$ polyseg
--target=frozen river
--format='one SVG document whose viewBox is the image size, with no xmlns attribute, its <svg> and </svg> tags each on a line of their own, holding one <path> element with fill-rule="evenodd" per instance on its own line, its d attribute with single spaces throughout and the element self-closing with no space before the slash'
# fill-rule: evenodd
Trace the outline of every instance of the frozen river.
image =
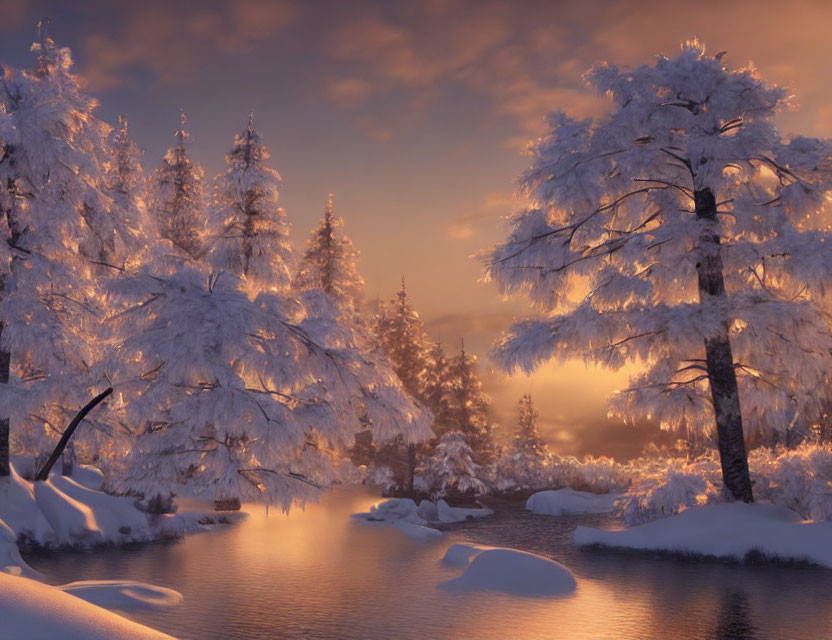
<svg viewBox="0 0 832 640">
<path fill-rule="evenodd" d="M 184 593 L 184 605 L 166 612 L 129 616 L 185 640 L 249 640 L 268 639 L 319 640 L 559 639 L 662 640 L 782 640 L 832 637 L 832 570 L 796 567 L 727 565 L 715 562 L 694 562 L 607 551 L 580 551 L 570 543 L 574 526 L 612 524 L 609 516 L 552 517 L 527 514 L 520 505 L 501 507 L 492 518 L 449 526 L 444 540 L 428 545 L 413 541 L 390 526 L 364 524 L 348 517 L 378 500 L 359 490 L 339 490 L 319 503 L 285 516 L 273 510 L 267 518 L 263 506 L 251 506 L 251 516 L 242 524 L 192 536 L 173 544 L 30 557 L 29 563 L 57 583 L 85 579 L 129 578 L 171 587 Z M 572 595 L 554 599 L 522 599 L 495 593 L 449 593 L 436 587 L 459 573 L 439 563 L 448 545 L 459 540 L 524 549 L 556 559 L 574 572 L 579 585 Z"/>
</svg>

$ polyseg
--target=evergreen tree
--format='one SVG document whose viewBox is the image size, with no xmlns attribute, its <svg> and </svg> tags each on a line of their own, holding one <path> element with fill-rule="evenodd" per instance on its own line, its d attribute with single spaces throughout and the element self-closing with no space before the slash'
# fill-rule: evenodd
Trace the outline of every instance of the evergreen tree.
<svg viewBox="0 0 832 640">
<path fill-rule="evenodd" d="M 604 119 L 575 121 L 558 112 L 550 116 L 551 132 L 532 148 L 532 164 L 520 181 L 533 206 L 515 216 L 509 238 L 489 254 L 487 270 L 504 292 L 523 292 L 547 311 L 547 318 L 516 323 L 495 353 L 503 367 L 531 370 L 547 359 L 579 357 L 617 368 L 634 360 L 645 365 L 628 390 L 615 396 L 612 408 L 629 419 L 655 418 L 668 430 L 689 426 L 716 433 L 725 490 L 736 500 L 753 500 L 743 429 L 784 431 L 799 416 L 819 416 L 832 364 L 832 345 L 826 313 L 832 269 L 826 208 L 832 180 L 832 151 L 828 141 L 797 137 L 784 141 L 775 125 L 775 116 L 788 104 L 786 91 L 764 83 L 753 69 L 732 70 L 696 42 L 686 44 L 679 56 L 624 72 L 607 63 L 592 70 L 588 77 L 599 93 L 613 97 L 614 109 Z M 580 281 L 587 292 L 579 305 L 568 299 L 572 284 Z"/>
<path fill-rule="evenodd" d="M 200 164 L 192 162 L 187 153 L 186 142 L 190 135 L 185 131 L 186 118 L 183 111 L 180 115 L 180 126 L 176 133 L 177 144 L 168 150 L 163 158 L 161 167 L 155 170 L 151 183 L 150 208 L 157 217 L 161 235 L 193 259 L 198 257 L 201 251 L 201 217 L 204 209 L 203 188 L 203 170 Z"/>
<path fill-rule="evenodd" d="M 279 172 L 264 165 L 270 156 L 259 133 L 253 129 L 253 111 L 246 129 L 241 135 L 235 136 L 234 144 L 226 159 L 229 168 L 215 179 L 213 205 L 210 209 L 209 226 L 211 241 L 208 258 L 214 270 L 229 272 L 244 280 L 253 295 L 262 290 L 283 290 L 289 286 L 294 256 L 290 235 L 290 226 L 286 213 L 277 205 L 281 183 Z"/>
<path fill-rule="evenodd" d="M 330 297 L 338 307 L 348 312 L 354 312 L 360 308 L 363 297 L 363 280 L 357 270 L 358 253 L 355 249 L 350 238 L 338 231 L 343 225 L 343 220 L 334 214 L 333 197 L 330 193 L 323 218 L 309 239 L 295 277 L 295 287 L 300 290 L 309 289 L 320 289 Z"/>
<path fill-rule="evenodd" d="M 422 386 L 422 397 L 424 402 L 433 414 L 434 418 L 433 432 L 439 436 L 453 429 L 450 416 L 450 397 L 453 385 L 449 363 L 441 343 L 437 341 L 430 347 L 427 357 L 427 361 Z"/>
<path fill-rule="evenodd" d="M 533 405 L 531 395 L 526 393 L 519 401 L 519 417 L 516 431 L 512 443 L 512 448 L 514 453 L 542 460 L 546 458 L 548 452 L 548 448 L 539 431 L 538 420 L 539 415 Z"/>
<path fill-rule="evenodd" d="M 458 431 L 450 431 L 441 436 L 434 450 L 433 454 L 429 457 L 420 474 L 430 488 L 432 498 L 437 499 L 450 495 L 454 497 L 473 497 L 487 493 L 487 486 L 478 478 L 481 469 L 474 461 L 474 454 L 466 439 L 465 435 Z"/>
<path fill-rule="evenodd" d="M 377 328 L 379 340 L 386 356 L 407 393 L 413 398 L 418 400 L 423 397 L 423 383 L 427 365 L 426 340 L 418 313 L 414 310 L 408 299 L 405 283 L 403 277 L 401 289 L 389 303 L 381 307 L 377 320 L 378 324 Z M 407 448 L 406 477 L 406 491 L 413 496 L 416 465 L 416 443 L 405 443 Z M 394 457 L 389 466 L 394 467 L 398 452 L 389 447 L 386 452 L 382 451 L 382 456 Z"/>
<path fill-rule="evenodd" d="M 107 237 L 101 261 L 107 265 L 122 267 L 138 257 L 156 235 L 155 221 L 149 214 L 141 192 L 143 181 L 143 171 L 140 160 L 142 153 L 130 136 L 128 118 L 120 115 L 118 127 L 111 132 L 108 142 L 108 157 L 105 165 L 106 169 L 105 182 L 107 193 L 111 199 L 109 222 L 112 235 Z"/>
<path fill-rule="evenodd" d="M 0 234 L 5 242 L 0 243 L 0 328 L 0 475 L 8 475 L 9 420 L 14 423 L 17 442 L 30 442 L 35 453 L 43 451 L 42 439 L 54 437 L 89 397 L 91 366 L 98 356 L 95 290 L 89 259 L 105 252 L 107 199 L 102 192 L 104 141 L 108 129 L 94 114 L 97 102 L 84 94 L 73 71 L 70 50 L 58 47 L 48 37 L 31 47 L 37 58 L 36 70 L 7 75 L 0 82 L 0 210 Z"/>
<path fill-rule="evenodd" d="M 463 434 L 474 453 L 476 462 L 481 465 L 489 463 L 494 456 L 494 445 L 491 433 L 490 414 L 490 399 L 483 391 L 477 370 L 476 357 L 466 352 L 463 344 L 459 354 L 452 359 L 449 365 L 451 382 L 447 414 L 449 424 L 454 430 Z"/>
</svg>

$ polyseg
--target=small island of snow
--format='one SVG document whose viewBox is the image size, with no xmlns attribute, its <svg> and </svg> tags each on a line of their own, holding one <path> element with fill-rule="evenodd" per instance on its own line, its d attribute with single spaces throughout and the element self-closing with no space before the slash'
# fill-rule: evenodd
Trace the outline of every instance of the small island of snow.
<svg viewBox="0 0 832 640">
<path fill-rule="evenodd" d="M 553 516 L 586 514 L 595 513 L 605 513 L 613 511 L 615 502 L 619 496 L 612 494 L 598 494 L 574 490 L 569 487 L 556 490 L 549 490 L 536 493 L 529 497 L 526 503 L 526 509 L 534 513 Z"/>
</svg>

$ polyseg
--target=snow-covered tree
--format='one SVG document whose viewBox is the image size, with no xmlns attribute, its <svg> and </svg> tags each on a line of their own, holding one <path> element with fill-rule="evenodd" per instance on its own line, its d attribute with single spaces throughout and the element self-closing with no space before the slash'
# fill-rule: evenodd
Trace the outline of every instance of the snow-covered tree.
<svg viewBox="0 0 832 640">
<path fill-rule="evenodd" d="M 106 170 L 105 181 L 107 193 L 111 199 L 111 204 L 108 221 L 111 234 L 103 244 L 104 253 L 101 257 L 101 261 L 110 266 L 121 267 L 136 259 L 156 235 L 155 221 L 148 211 L 142 194 L 143 172 L 140 159 L 142 152 L 130 137 L 128 118 L 120 115 L 118 127 L 111 132 L 108 142 L 108 157 L 105 163 Z"/>
<path fill-rule="evenodd" d="M 277 206 L 281 179 L 277 171 L 264 165 L 270 156 L 259 133 L 253 129 L 253 111 L 246 130 L 235 138 L 233 147 L 225 159 L 229 168 L 215 179 L 213 204 L 209 211 L 209 224 L 210 242 L 208 260 L 216 271 L 227 271 L 244 280 L 253 296 L 263 290 L 282 290 L 289 286 L 294 257 L 294 252 L 290 236 L 290 225 L 284 210 Z"/>
<path fill-rule="evenodd" d="M 154 171 L 150 185 L 149 207 L 157 218 L 161 236 L 169 240 L 187 255 L 194 258 L 199 256 L 202 248 L 201 240 L 202 218 L 204 208 L 203 183 L 204 172 L 200 164 L 192 162 L 187 153 L 186 143 L 190 135 L 185 130 L 186 118 L 184 112 L 180 113 L 180 128 L 175 133 L 177 144 L 168 150 L 162 160 L 162 165 Z"/>
<path fill-rule="evenodd" d="M 414 399 L 422 398 L 424 374 L 427 366 L 426 341 L 422 321 L 408 299 L 404 278 L 401 289 L 389 303 L 380 307 L 377 319 L 377 334 L 384 353 L 407 393 Z M 415 442 L 407 445 L 407 487 L 409 493 L 413 495 L 416 464 L 416 451 Z"/>
<path fill-rule="evenodd" d="M 349 237 L 339 232 L 344 220 L 334 214 L 333 197 L 330 193 L 323 218 L 309 239 L 295 277 L 295 287 L 300 290 L 313 289 L 320 289 L 334 300 L 337 306 L 348 313 L 360 309 L 363 297 L 364 282 L 357 270 L 357 262 L 358 254 Z"/>
<path fill-rule="evenodd" d="M 538 419 L 539 415 L 533 404 L 531 394 L 526 394 L 519 400 L 519 416 L 516 431 L 512 443 L 512 448 L 515 453 L 527 455 L 542 460 L 548 455 L 548 447 L 540 433 L 538 425 Z"/>
<path fill-rule="evenodd" d="M 367 416 L 379 443 L 403 435 L 416 442 L 430 436 L 428 417 L 403 394 L 394 373 L 368 364 L 350 342 L 350 332 L 335 321 L 336 314 L 322 292 L 309 292 L 299 299 L 265 290 L 251 300 L 242 281 L 229 273 L 208 276 L 192 266 L 180 265 L 167 274 L 156 273 L 150 259 L 141 271 L 115 279 L 109 288 L 127 307 L 112 319 L 122 335 L 111 365 L 111 376 L 120 382 L 119 391 L 128 398 L 125 418 L 140 429 L 121 487 L 157 501 L 183 485 L 192 492 L 208 494 L 220 503 L 258 499 L 277 502 L 285 509 L 314 495 L 333 480 L 333 449 L 346 447 L 353 439 L 358 416 Z"/>
<path fill-rule="evenodd" d="M 615 396 L 612 410 L 632 420 L 651 416 L 668 429 L 691 426 L 716 431 L 725 488 L 736 500 L 753 500 L 743 430 L 783 430 L 799 416 L 820 416 L 819 404 L 832 364 L 832 340 L 824 312 L 832 266 L 828 236 L 828 194 L 832 178 L 829 143 L 801 137 L 785 141 L 775 127 L 774 117 L 787 103 L 786 91 L 763 82 L 752 68 L 733 70 L 694 41 L 683 46 L 680 56 L 625 71 L 604 63 L 587 76 L 599 93 L 612 96 L 613 113 L 601 119 L 573 120 L 559 112 L 550 116 L 551 132 L 532 147 L 532 164 L 519 181 L 534 206 L 514 216 L 510 237 L 487 255 L 487 274 L 506 293 L 524 292 L 549 315 L 516 324 L 495 351 L 504 368 L 530 371 L 545 360 L 578 357 L 613 367 L 639 361 L 645 365 L 628 390 Z"/>
<path fill-rule="evenodd" d="M 449 363 L 441 342 L 437 341 L 429 348 L 426 366 L 422 384 L 422 399 L 433 414 L 434 418 L 433 432 L 438 436 L 453 429 L 450 420 L 450 397 L 453 385 Z"/>
<path fill-rule="evenodd" d="M 463 344 L 458 355 L 451 359 L 449 364 L 451 383 L 447 412 L 447 421 L 453 430 L 463 434 L 474 453 L 476 462 L 481 465 L 485 465 L 493 459 L 494 449 L 490 419 L 491 409 L 490 400 L 483 390 L 477 369 L 476 356 L 466 352 Z"/>
<path fill-rule="evenodd" d="M 31 48 L 38 58 L 35 70 L 7 74 L 0 82 L 0 219 L 0 279 L 0 321 L 2 328 L 0 366 L 0 474 L 8 473 L 5 451 L 10 418 L 17 442 L 27 442 L 42 453 L 44 440 L 56 436 L 87 398 L 92 384 L 90 370 L 99 353 L 95 340 L 98 317 L 90 260 L 106 251 L 105 231 L 109 202 L 102 190 L 104 143 L 109 128 L 94 116 L 97 103 L 82 91 L 79 80 L 72 72 L 71 53 L 45 37 Z"/>
<path fill-rule="evenodd" d="M 474 462 L 472 449 L 467 442 L 465 435 L 458 431 L 452 431 L 443 435 L 439 440 L 432 455 L 428 458 L 419 475 L 430 488 L 431 494 L 434 499 L 446 496 L 450 493 L 470 497 L 481 495 L 487 492 L 488 488 L 479 477 L 482 469 Z"/>
</svg>

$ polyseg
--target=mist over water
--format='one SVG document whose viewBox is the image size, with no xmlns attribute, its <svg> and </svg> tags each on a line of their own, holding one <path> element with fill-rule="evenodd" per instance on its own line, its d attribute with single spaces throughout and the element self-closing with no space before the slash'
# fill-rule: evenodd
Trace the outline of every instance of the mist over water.
<svg viewBox="0 0 832 640">
<path fill-rule="evenodd" d="M 447 527 L 444 541 L 429 546 L 410 540 L 391 526 L 368 524 L 349 518 L 350 513 L 367 510 L 378 499 L 361 490 L 339 489 L 319 503 L 286 516 L 272 509 L 267 518 L 263 505 L 249 505 L 250 517 L 240 525 L 191 536 L 172 544 L 29 557 L 28 562 L 55 583 L 86 579 L 131 578 L 181 590 L 186 600 L 182 606 L 162 613 L 130 614 L 131 618 L 186 640 L 372 640 L 461 639 L 580 640 L 710 639 L 753 640 L 783 640 L 827 637 L 832 623 L 832 572 L 821 569 L 764 565 L 750 566 L 680 560 L 613 551 L 581 551 L 570 543 L 575 525 L 614 526 L 612 516 L 549 517 L 530 514 L 520 505 L 500 507 L 494 517 Z M 523 599 L 492 592 L 450 593 L 436 587 L 459 573 L 439 563 L 449 543 L 464 541 L 525 549 L 557 560 L 574 572 L 579 586 L 573 594 L 556 599 Z"/>
</svg>

